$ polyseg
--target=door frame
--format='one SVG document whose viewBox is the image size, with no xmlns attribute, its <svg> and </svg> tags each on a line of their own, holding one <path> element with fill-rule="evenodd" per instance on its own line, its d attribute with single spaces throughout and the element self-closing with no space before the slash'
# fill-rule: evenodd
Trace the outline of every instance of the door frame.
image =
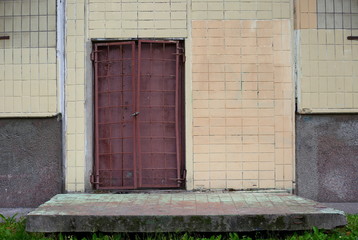
<svg viewBox="0 0 358 240">
<path fill-rule="evenodd" d="M 187 140 L 186 131 L 186 125 L 187 121 L 186 117 L 186 94 L 187 90 L 186 86 L 185 55 L 184 48 L 185 50 L 185 44 L 184 39 L 180 38 L 180 39 L 114 39 L 107 40 L 103 39 L 92 39 L 90 43 L 91 51 L 94 52 L 96 44 L 101 45 L 112 45 L 111 43 L 115 44 L 121 42 L 134 42 L 135 46 L 135 54 L 137 58 L 135 65 L 139 65 L 140 47 L 139 47 L 141 43 L 177 43 L 177 49 L 182 49 L 180 55 L 177 51 L 177 59 L 176 64 L 178 65 L 180 60 L 184 61 L 181 65 L 177 67 L 178 71 L 177 78 L 178 94 L 176 94 L 176 100 L 178 97 L 178 106 L 175 110 L 179 112 L 176 115 L 176 130 L 178 138 L 176 142 L 176 146 L 179 150 L 177 155 L 178 167 L 177 171 L 179 176 L 177 189 L 186 189 L 186 175 L 187 171 L 186 166 L 186 138 Z M 94 173 L 96 173 L 96 134 L 96 117 L 97 117 L 95 105 L 96 98 L 95 97 L 96 88 L 95 83 L 95 62 L 92 54 L 90 54 L 92 61 L 90 61 L 91 70 L 91 109 L 92 113 L 91 124 L 92 128 L 91 141 L 92 145 L 91 158 L 91 163 L 89 168 L 92 173 L 89 174 L 90 184 L 91 189 L 103 189 L 110 190 L 112 188 L 100 187 Z M 134 177 L 135 184 L 133 189 L 137 190 L 146 189 L 141 187 L 140 183 L 137 182 L 138 177 Z M 130 188 L 114 188 L 111 190 L 130 190 Z M 137 79 L 132 80 L 137 83 L 141 80 Z M 137 71 L 138 75 L 135 77 L 138 78 L 140 73 L 141 72 Z M 136 86 L 135 92 L 140 91 Z M 135 105 L 138 105 L 138 101 L 136 101 Z M 136 166 L 134 160 L 134 169 Z M 179 55 L 183 57 L 180 59 Z M 159 188 L 158 190 L 162 189 L 166 188 Z"/>
</svg>

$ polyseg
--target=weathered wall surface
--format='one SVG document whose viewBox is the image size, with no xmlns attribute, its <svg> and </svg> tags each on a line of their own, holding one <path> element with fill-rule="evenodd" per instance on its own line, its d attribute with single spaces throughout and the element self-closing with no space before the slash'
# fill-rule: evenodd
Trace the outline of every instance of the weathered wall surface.
<svg viewBox="0 0 358 240">
<path fill-rule="evenodd" d="M 91 38 L 142 38 L 154 37 L 161 38 L 165 37 L 170 38 L 178 37 L 182 38 L 187 36 L 187 12 L 188 0 L 157 1 L 135 0 L 113 0 L 104 2 L 100 0 L 90 0 L 88 6 L 89 10 L 88 15 L 88 33 Z"/>
<path fill-rule="evenodd" d="M 215 0 L 213 1 L 192 1 L 191 18 L 192 56 L 193 136 L 193 156 L 194 188 L 228 188 L 239 189 L 280 188 L 291 189 L 294 178 L 293 172 L 294 150 L 294 135 L 293 126 L 294 112 L 293 105 L 292 52 L 291 1 L 231 1 Z"/>
<path fill-rule="evenodd" d="M 358 112 L 358 85 L 355 81 L 358 76 L 358 42 L 346 39 L 349 36 L 356 36 L 358 33 L 358 26 L 357 22 L 358 12 L 358 5 L 357 1 L 351 0 L 333 0 L 329 1 L 321 0 L 296 0 L 296 16 L 295 26 L 297 53 L 298 111 L 301 113 L 311 113 Z"/>
<path fill-rule="evenodd" d="M 92 116 L 84 107 L 92 101 L 85 92 L 86 86 L 91 86 L 91 65 L 89 61 L 91 39 L 166 38 L 185 38 L 186 64 L 186 154 L 187 184 L 188 189 L 199 188 L 229 188 L 240 189 L 263 188 L 292 188 L 294 159 L 294 106 L 292 70 L 292 5 L 290 0 L 271 1 L 261 0 L 250 1 L 198 0 L 149 1 L 145 0 L 113 0 L 109 1 L 89 0 L 88 5 L 83 1 L 67 0 L 66 5 L 67 24 L 66 47 L 67 72 L 66 91 L 66 114 L 67 120 L 66 143 L 66 190 L 71 191 L 84 191 L 88 179 L 84 173 L 89 164 L 85 163 L 88 134 L 84 126 L 89 126 Z"/>
<path fill-rule="evenodd" d="M 193 21 L 193 104 L 194 188 L 224 188 L 243 189 L 266 188 L 292 188 L 294 143 L 293 138 L 293 84 L 291 70 L 291 29 L 289 20 L 227 20 L 223 21 L 215 20 L 205 21 Z"/>
<path fill-rule="evenodd" d="M 358 185 L 358 177 L 357 173 L 358 165 L 358 115 L 296 115 L 296 165 L 297 187 L 297 195 L 323 202 L 358 202 L 358 197 L 357 187 Z"/>
<path fill-rule="evenodd" d="M 0 208 L 17 207 L 36 207 L 49 199 L 57 193 L 61 193 L 62 183 L 62 173 L 61 122 L 57 118 L 37 119 L 0 119 Z"/>
<path fill-rule="evenodd" d="M 92 87 L 91 83 L 92 79 L 91 70 L 92 65 L 88 64 L 89 58 L 89 52 L 87 47 L 92 45 L 91 38 L 115 38 L 119 39 L 138 38 L 183 38 L 187 37 L 187 0 L 180 0 L 153 2 L 149 2 L 145 0 L 112 0 L 104 2 L 99 0 L 90 0 L 86 2 L 82 1 L 68 0 L 66 3 L 66 17 L 67 21 L 66 46 L 67 73 L 66 82 L 66 141 L 66 189 L 69 191 L 85 191 L 85 186 L 89 180 L 86 176 L 85 147 L 85 142 L 89 133 L 85 131 L 85 126 L 92 125 L 90 120 L 93 116 L 85 110 L 85 104 L 92 104 L 92 98 L 84 93 L 87 86 Z"/>
<path fill-rule="evenodd" d="M 56 47 L 56 1 L 52 0 L 29 1 L 27 0 L 18 0 L 14 1 L 0 1 L 0 36 L 9 36 L 8 40 L 0 40 L 0 117 L 45 116 L 53 116 L 58 112 L 57 107 L 57 70 Z"/>
<path fill-rule="evenodd" d="M 297 193 L 302 196 L 316 200 L 329 202 L 354 201 L 358 200 L 356 189 L 358 178 L 356 173 L 358 156 L 357 133 L 358 115 L 326 115 L 330 113 L 356 113 L 358 109 L 358 85 L 355 80 L 358 75 L 358 60 L 357 56 L 358 42 L 346 39 L 347 37 L 357 35 L 358 27 L 357 23 L 358 9 L 357 1 L 351 0 L 333 0 L 329 1 L 321 0 L 296 0 L 295 28 L 297 53 L 296 59 L 297 63 L 297 112 L 311 115 L 296 115 L 296 159 Z M 315 115 L 315 113 L 326 113 L 325 115 Z"/>
</svg>

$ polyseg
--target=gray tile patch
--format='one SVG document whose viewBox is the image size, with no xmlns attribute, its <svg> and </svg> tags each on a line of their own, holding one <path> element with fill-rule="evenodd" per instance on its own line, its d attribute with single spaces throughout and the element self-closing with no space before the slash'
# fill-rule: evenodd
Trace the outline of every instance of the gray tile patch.
<svg viewBox="0 0 358 240">
<path fill-rule="evenodd" d="M 326 0 L 325 8 L 325 12 L 329 13 L 333 13 L 335 12 L 333 0 Z"/>
<path fill-rule="evenodd" d="M 350 13 L 351 11 L 351 2 L 350 0 L 346 1 L 348 0 L 344 0 L 343 3 L 343 13 Z"/>
<path fill-rule="evenodd" d="M 335 21 L 334 16 L 334 14 L 330 13 L 326 13 L 328 14 L 325 14 L 326 22 L 326 28 L 329 29 L 333 29 L 334 27 L 334 19 Z"/>
<path fill-rule="evenodd" d="M 317 11 L 318 13 L 322 13 L 326 12 L 326 7 L 325 0 L 317 0 Z"/>
<path fill-rule="evenodd" d="M 338 29 L 342 29 L 343 27 L 343 18 L 342 14 L 335 14 L 334 19 L 334 28 Z"/>
<path fill-rule="evenodd" d="M 351 13 L 358 13 L 358 1 L 357 0 L 353 0 L 351 3 Z"/>
<path fill-rule="evenodd" d="M 334 3 L 334 8 L 336 13 L 340 13 L 343 12 L 343 0 L 335 0 Z"/>
<path fill-rule="evenodd" d="M 318 13 L 317 16 L 317 23 L 318 29 L 325 29 L 326 27 L 326 17 L 324 13 Z"/>
<path fill-rule="evenodd" d="M 348 15 L 344 15 L 343 18 L 343 28 L 346 29 L 351 29 L 352 27 L 352 18 L 350 14 L 346 14 Z"/>
<path fill-rule="evenodd" d="M 358 29 L 358 14 L 352 14 L 352 19 L 351 17 L 352 21 L 352 28 L 354 29 Z"/>
<path fill-rule="evenodd" d="M 358 0 L 317 0 L 317 25 L 318 29 L 358 29 Z"/>
</svg>

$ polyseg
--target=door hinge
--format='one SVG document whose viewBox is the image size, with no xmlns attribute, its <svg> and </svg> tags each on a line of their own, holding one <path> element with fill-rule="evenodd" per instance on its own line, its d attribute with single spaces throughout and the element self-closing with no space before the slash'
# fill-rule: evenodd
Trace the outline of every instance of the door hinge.
<svg viewBox="0 0 358 240">
<path fill-rule="evenodd" d="M 169 180 L 175 181 L 179 184 L 183 183 L 187 180 L 184 178 L 169 178 Z"/>
<path fill-rule="evenodd" d="M 180 177 L 182 178 L 169 178 L 169 180 L 173 180 L 175 181 L 179 184 L 185 183 L 186 179 L 186 169 L 184 169 L 183 172 L 182 176 Z"/>
<path fill-rule="evenodd" d="M 90 177 L 90 183 L 93 184 L 99 184 L 98 177 L 98 175 L 91 174 Z"/>
<path fill-rule="evenodd" d="M 91 61 L 95 61 L 96 53 L 99 53 L 101 51 L 95 50 L 91 52 L 90 57 Z"/>
<path fill-rule="evenodd" d="M 185 62 L 186 60 L 185 51 L 184 53 L 184 48 L 180 47 L 177 47 L 177 50 L 175 54 L 176 55 L 182 56 L 182 61 Z"/>
</svg>

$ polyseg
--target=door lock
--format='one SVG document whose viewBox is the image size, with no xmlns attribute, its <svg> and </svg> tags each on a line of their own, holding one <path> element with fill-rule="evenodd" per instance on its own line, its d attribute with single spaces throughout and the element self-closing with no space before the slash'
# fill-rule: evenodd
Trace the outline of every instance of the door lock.
<svg viewBox="0 0 358 240">
<path fill-rule="evenodd" d="M 131 114 L 132 117 L 137 117 L 135 116 L 139 115 L 140 112 L 133 112 L 135 113 Z"/>
</svg>

